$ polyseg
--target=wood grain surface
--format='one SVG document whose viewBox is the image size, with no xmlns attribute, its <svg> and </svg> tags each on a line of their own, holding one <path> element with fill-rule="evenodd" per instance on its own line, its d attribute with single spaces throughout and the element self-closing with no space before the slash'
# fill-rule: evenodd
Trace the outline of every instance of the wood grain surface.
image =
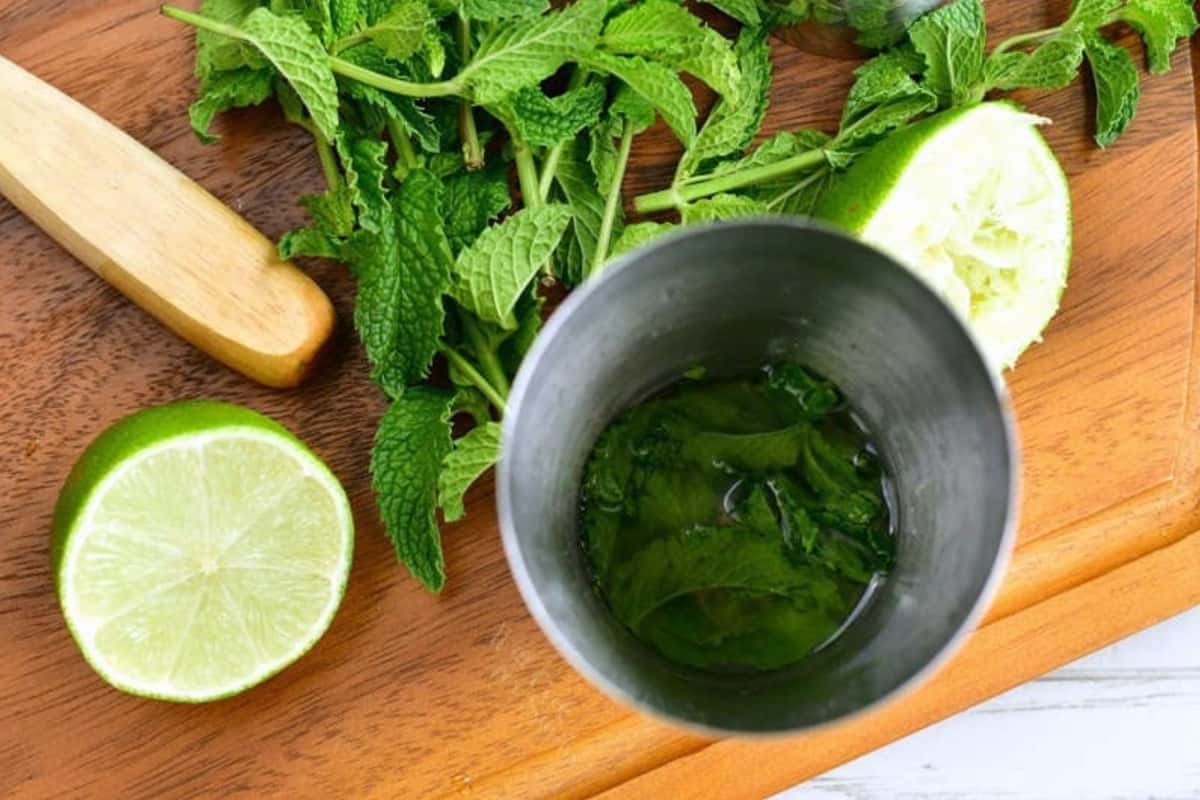
<svg viewBox="0 0 1200 800">
<path fill-rule="evenodd" d="M 1025 497 L 1019 548 L 1007 581 L 985 624 L 951 665 L 924 688 L 869 717 L 796 740 L 707 742 L 636 716 L 590 688 L 553 652 L 525 611 L 509 577 L 498 540 L 489 482 L 470 492 L 467 521 L 444 529 L 450 580 L 442 597 L 428 595 L 397 566 L 377 521 L 366 470 L 372 431 L 383 404 L 348 325 L 352 283 L 337 264 L 313 263 L 309 272 L 333 299 L 340 318 L 330 353 L 302 390 L 270 391 L 237 376 L 167 333 L 0 200 L 0 451 L 10 455 L 0 482 L 0 797 L 581 797 L 607 791 L 619 797 L 757 797 L 776 791 L 1199 602 L 1200 520 L 1200 386 L 1191 367 L 1200 345 L 1193 322 L 1196 299 L 1196 130 L 1190 61 L 1182 51 L 1171 74 L 1146 80 L 1140 113 L 1124 139 L 1103 153 L 1089 141 L 1092 99 L 1082 86 L 1020 98 L 1055 122 L 1046 135 L 1070 176 L 1076 223 L 1073 274 L 1061 314 L 1011 379 L 1024 446 Z M 84 663 L 62 624 L 47 569 L 48 518 L 60 484 L 85 443 L 111 422 L 143 405 L 199 396 L 238 401 L 277 417 L 310 443 L 348 486 L 359 527 L 356 560 L 343 606 L 326 637 L 296 665 L 244 696 L 198 708 L 131 699 L 105 686 Z M 229 114 L 218 124 L 222 143 L 202 148 L 189 132 L 184 111 L 192 93 L 190 36 L 144 0 L 0 0 L 0 54 L 54 83 L 161 154 L 273 238 L 304 219 L 295 199 L 320 185 L 320 171 L 303 132 L 286 128 L 274 108 Z M 780 46 L 768 129 L 835 122 L 852 66 Z M 656 189 L 666 183 L 675 151 L 668 134 L 659 127 L 638 139 L 627 190 Z M 1045 26 L 1061 18 L 1064 4 L 1013 0 L 988 7 L 997 34 Z"/>
</svg>

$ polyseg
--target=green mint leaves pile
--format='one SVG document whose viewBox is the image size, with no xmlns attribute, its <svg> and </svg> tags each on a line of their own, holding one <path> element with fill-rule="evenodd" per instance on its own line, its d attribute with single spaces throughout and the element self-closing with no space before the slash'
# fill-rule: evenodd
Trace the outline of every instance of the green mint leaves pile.
<svg viewBox="0 0 1200 800">
<path fill-rule="evenodd" d="M 743 26 L 733 39 L 704 24 L 697 11 L 674 0 L 578 0 L 556 9 L 543 0 L 204 0 L 198 13 L 167 6 L 163 14 L 196 27 L 198 96 L 188 115 L 202 141 L 216 141 L 209 127 L 218 113 L 275 99 L 287 120 L 310 133 L 326 180 L 325 192 L 300 199 L 312 219 L 279 241 L 282 257 L 315 256 L 345 262 L 359 281 L 353 317 L 376 382 L 392 402 L 380 424 L 370 464 L 385 527 L 400 559 L 426 587 L 436 591 L 446 582 L 436 509 L 449 521 L 463 516 L 463 492 L 498 458 L 499 427 L 511 381 L 542 323 L 542 284 L 580 284 L 615 256 L 675 227 L 674 222 L 626 222 L 621 188 L 634 138 L 661 119 L 685 148 L 670 188 L 636 199 L 638 212 L 678 210 L 682 225 L 766 213 L 807 214 L 839 172 L 886 135 L 936 110 L 979 101 L 992 90 L 1065 85 L 1088 60 L 1097 93 L 1097 142 L 1107 146 L 1128 126 L 1138 100 L 1138 73 L 1129 54 L 1100 35 L 1109 23 L 1124 22 L 1143 35 L 1151 72 L 1165 71 L 1178 40 L 1195 30 L 1196 18 L 1187 0 L 1078 0 L 1062 26 L 1009 39 L 987 52 L 981 0 L 958 0 L 914 21 L 897 17 L 890 2 L 711 0 L 711 5 Z M 803 20 L 852 25 L 864 46 L 886 49 L 858 69 L 836 134 L 805 130 L 779 133 L 750 151 L 762 128 L 771 80 L 769 31 Z M 711 88 L 719 99 L 701 120 L 684 74 Z M 437 357 L 447 363 L 450 388 L 435 388 L 426 382 Z"/>
<path fill-rule="evenodd" d="M 583 474 L 581 494 L 583 544 L 598 588 L 619 621 L 670 659 L 704 669 L 776 669 L 799 660 L 832 637 L 852 613 L 874 576 L 888 571 L 894 562 L 895 545 L 883 492 L 883 471 L 866 436 L 849 418 L 837 387 L 797 364 L 779 363 L 750 378 L 711 381 L 689 378 L 619 416 L 599 438 Z"/>
</svg>

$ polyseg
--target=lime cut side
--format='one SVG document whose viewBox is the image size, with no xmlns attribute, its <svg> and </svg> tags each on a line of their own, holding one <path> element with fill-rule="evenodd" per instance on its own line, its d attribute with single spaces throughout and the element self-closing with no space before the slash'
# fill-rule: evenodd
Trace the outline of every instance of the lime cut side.
<svg viewBox="0 0 1200 800">
<path fill-rule="evenodd" d="M 1069 191 L 1066 176 L 1036 127 L 1048 120 L 1023 112 L 1010 103 L 990 102 L 937 115 L 891 137 L 854 164 L 816 213 L 841 225 L 896 258 L 920 276 L 968 322 L 989 361 L 998 368 L 1011 367 L 1028 346 L 1037 341 L 1058 307 L 1070 267 L 1071 228 Z"/>
<path fill-rule="evenodd" d="M 90 447 L 70 477 L 56 512 L 55 551 L 59 597 L 66 620 L 87 661 L 111 684 L 133 694 L 194 703 L 232 695 L 266 679 L 305 653 L 326 630 L 341 600 L 352 558 L 353 522 L 346 494 L 329 470 L 290 433 L 252 411 L 214 403 L 186 403 L 144 411 L 114 426 Z"/>
</svg>

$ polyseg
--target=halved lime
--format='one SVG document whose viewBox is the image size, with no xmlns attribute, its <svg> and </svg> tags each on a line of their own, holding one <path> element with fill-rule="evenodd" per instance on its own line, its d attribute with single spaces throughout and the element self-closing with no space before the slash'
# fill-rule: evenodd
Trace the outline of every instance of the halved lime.
<svg viewBox="0 0 1200 800">
<path fill-rule="evenodd" d="M 71 472 L 55 509 L 51 562 L 61 605 L 68 625 L 85 658 L 110 685 L 134 694 L 175 701 L 200 702 L 236 694 L 268 678 L 304 654 L 327 629 L 343 595 L 353 551 L 353 520 L 345 491 L 324 464 L 286 429 L 254 411 L 222 403 L 193 401 L 146 409 L 115 424 L 89 446 Z"/>
<path fill-rule="evenodd" d="M 1029 345 L 1040 340 L 1041 333 L 1057 310 L 1069 271 L 1071 252 L 1070 197 L 1066 175 L 1036 127 L 1047 120 L 1024 112 L 1008 102 L 987 102 L 938 114 L 891 136 L 857 161 L 821 202 L 816 213 L 884 250 L 918 274 L 968 321 L 990 362 L 998 368 L 1009 368 Z"/>
</svg>

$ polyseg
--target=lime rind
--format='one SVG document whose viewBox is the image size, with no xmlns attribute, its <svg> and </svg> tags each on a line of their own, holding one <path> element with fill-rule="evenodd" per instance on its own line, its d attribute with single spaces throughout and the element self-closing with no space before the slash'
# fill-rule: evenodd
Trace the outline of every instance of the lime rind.
<svg viewBox="0 0 1200 800">
<path fill-rule="evenodd" d="M 999 369 L 1012 366 L 1029 345 L 1040 340 L 1041 333 L 1057 310 L 1069 271 L 1071 247 L 1070 199 L 1066 176 L 1036 127 L 1047 121 L 1007 103 L 985 103 L 937 115 L 888 139 L 858 162 L 823 202 L 817 214 L 847 228 L 867 242 L 880 247 L 921 277 L 968 321 L 989 362 Z"/>
<path fill-rule="evenodd" d="M 353 520 L 348 499 L 335 477 L 302 443 L 280 426 L 252 412 L 222 404 L 190 403 L 147 410 L 113 427 L 96 441 L 73 471 L 55 514 L 55 574 L 66 623 L 86 659 L 107 682 L 131 694 L 182 702 L 203 702 L 237 694 L 277 673 L 309 650 L 328 628 L 344 594 L 353 552 Z M 213 473 L 232 473 L 234 481 L 250 477 L 236 471 L 245 462 L 262 481 L 242 480 L 247 489 L 235 499 L 245 500 L 285 472 L 292 477 L 283 486 L 258 492 L 258 509 L 239 504 L 246 525 L 241 537 L 220 538 L 179 526 L 181 520 L 201 527 L 213 521 L 226 532 L 239 510 L 209 506 L 178 493 L 170 461 L 185 478 L 190 467 L 197 492 L 209 491 Z M 157 483 L 171 488 L 164 498 L 146 497 L 147 486 Z M 217 452 L 216 469 L 205 473 L 205 453 Z M 237 449 L 252 455 L 236 459 Z"/>
</svg>

